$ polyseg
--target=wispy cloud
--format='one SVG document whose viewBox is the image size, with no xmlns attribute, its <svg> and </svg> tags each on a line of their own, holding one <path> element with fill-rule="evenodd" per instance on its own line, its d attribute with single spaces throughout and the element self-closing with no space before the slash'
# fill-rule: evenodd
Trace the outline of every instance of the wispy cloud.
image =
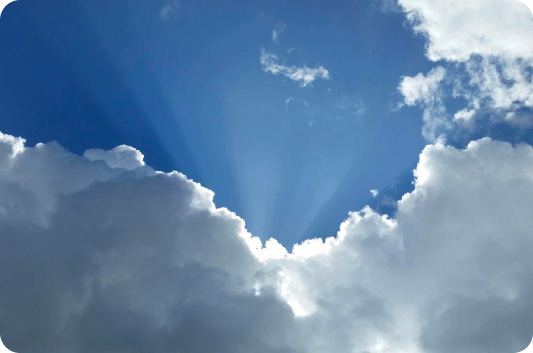
<svg viewBox="0 0 533 353">
<path fill-rule="evenodd" d="M 260 61 L 263 71 L 277 75 L 282 75 L 290 79 L 299 83 L 301 87 L 305 87 L 309 85 L 314 81 L 318 79 L 323 79 L 327 80 L 330 79 L 329 71 L 322 66 L 319 66 L 312 68 L 305 66 L 300 67 L 296 66 L 288 66 L 280 64 L 278 57 L 274 54 L 261 49 Z"/>
<path fill-rule="evenodd" d="M 342 97 L 333 102 L 333 106 L 336 110 L 341 112 L 345 112 L 352 116 L 357 117 L 362 116 L 366 114 L 366 106 L 363 101 L 359 98 Z"/>
<path fill-rule="evenodd" d="M 402 12 L 402 8 L 399 4 L 397 0 L 373 0 L 374 4 L 382 11 L 386 13 L 400 13 Z"/>
<path fill-rule="evenodd" d="M 277 43 L 281 34 L 284 32 L 287 27 L 288 26 L 284 23 L 278 23 L 272 32 L 272 41 L 275 43 Z"/>
<path fill-rule="evenodd" d="M 307 107 L 309 104 L 306 100 L 292 97 L 290 97 L 285 100 L 285 104 L 288 105 L 293 102 L 302 104 Z"/>
<path fill-rule="evenodd" d="M 170 1 L 168 2 L 160 9 L 159 14 L 160 19 L 164 21 L 169 19 L 171 15 L 172 15 L 179 9 L 181 5 L 178 1 L 174 0 L 175 1 Z"/>
</svg>

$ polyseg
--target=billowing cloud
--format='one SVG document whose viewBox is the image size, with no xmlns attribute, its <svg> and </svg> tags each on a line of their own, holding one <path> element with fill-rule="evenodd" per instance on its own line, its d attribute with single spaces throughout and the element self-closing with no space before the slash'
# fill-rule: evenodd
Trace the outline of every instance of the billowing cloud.
<svg viewBox="0 0 533 353">
<path fill-rule="evenodd" d="M 427 131 L 438 131 L 435 127 L 447 125 L 448 129 L 453 125 L 459 128 L 472 127 L 474 120 L 490 119 L 489 123 L 500 122 L 508 123 L 523 128 L 533 128 L 533 78 L 532 74 L 533 60 L 533 21 L 530 12 L 524 3 L 514 0 L 481 0 L 467 1 L 455 0 L 442 2 L 427 0 L 398 0 L 415 32 L 427 38 L 427 57 L 434 61 L 444 60 L 451 64 L 445 79 L 440 81 L 438 90 L 435 86 L 430 86 L 433 97 L 439 97 L 431 102 L 421 99 L 416 101 L 424 110 L 425 136 L 434 141 L 435 135 Z M 465 103 L 464 108 L 447 114 L 442 103 L 446 98 L 462 99 Z M 409 90 L 399 89 L 405 96 L 406 104 L 412 99 Z M 416 83 L 421 74 L 412 78 L 411 83 Z M 430 79 L 436 68 L 426 76 Z"/>
<path fill-rule="evenodd" d="M 530 12 L 525 5 L 515 0 L 474 0 L 465 2 L 461 0 L 438 1 L 426 0 L 399 0 L 399 4 L 403 7 L 408 19 L 416 32 L 427 37 L 428 57 L 433 60 L 467 61 L 472 55 L 512 57 L 511 58 L 521 57 L 525 58 L 533 56 L 533 42 L 530 37 L 533 32 L 533 23 Z"/>
<path fill-rule="evenodd" d="M 139 151 L 129 146 L 124 145 L 120 145 L 109 151 L 107 151 L 100 149 L 92 149 L 88 150 L 84 153 L 84 157 L 92 161 L 103 160 L 110 168 L 122 168 L 132 170 L 145 165 L 144 162 L 144 155 Z"/>
<path fill-rule="evenodd" d="M 397 214 L 393 220 L 368 208 L 350 214 L 335 238 L 306 240 L 289 252 L 273 239 L 263 244 L 247 232 L 244 221 L 235 214 L 213 204 L 214 193 L 177 172 L 160 173 L 143 164 L 141 153 L 124 145 L 111 151 L 91 150 L 83 156 L 73 155 L 55 143 L 26 147 L 23 139 L 1 134 L 0 141 L 0 331 L 4 344 L 14 351 L 31 353 L 146 352 L 168 351 L 195 352 L 319 353 L 324 352 L 420 352 L 495 353 L 519 351 L 529 343 L 533 326 L 533 259 L 533 219 L 529 216 L 533 207 L 533 147 L 485 140 L 473 141 L 464 151 L 440 144 L 425 147 L 415 173 L 415 190 L 399 200 Z"/>
<path fill-rule="evenodd" d="M 310 68 L 306 66 L 299 67 L 297 66 L 287 66 L 279 63 L 279 60 L 277 56 L 262 49 L 260 57 L 260 61 L 263 71 L 277 75 L 282 75 L 300 84 L 300 86 L 305 87 L 309 85 L 317 79 L 323 79 L 327 80 L 330 78 L 329 71 L 322 66 L 318 66 L 314 68 Z"/>
<path fill-rule="evenodd" d="M 259 262 L 250 249 L 253 240 L 244 228 L 244 222 L 228 210 L 214 208 L 213 193 L 176 172 L 168 174 L 156 172 L 140 163 L 133 167 L 134 149 L 122 147 L 108 152 L 88 151 L 89 158 L 72 155 L 56 144 L 40 144 L 33 148 L 24 147 L 22 139 L 0 135 L 0 284 L 0 331 L 7 346 L 18 352 L 136 352 L 159 351 L 246 352 L 252 351 L 269 352 L 295 351 L 289 339 L 293 317 L 290 307 L 273 293 L 254 294 L 255 276 L 260 269 Z"/>
</svg>

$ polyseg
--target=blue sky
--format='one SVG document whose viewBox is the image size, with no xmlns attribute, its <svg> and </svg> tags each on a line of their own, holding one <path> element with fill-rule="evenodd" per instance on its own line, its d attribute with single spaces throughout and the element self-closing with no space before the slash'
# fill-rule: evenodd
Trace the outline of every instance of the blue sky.
<svg viewBox="0 0 533 353">
<path fill-rule="evenodd" d="M 405 25 L 403 13 L 383 10 L 382 4 L 372 1 L 251 1 L 247 2 L 197 1 L 106 2 L 102 1 L 19 1 L 8 6 L 0 24 L 0 45 L 4 50 L 0 58 L 1 131 L 26 138 L 31 143 L 56 140 L 71 151 L 78 153 L 92 147 L 110 148 L 123 143 L 133 146 L 144 152 L 147 163 L 162 171 L 177 170 L 214 191 L 216 205 L 227 207 L 243 217 L 251 232 L 264 238 L 275 237 L 288 246 L 308 236 L 332 236 L 348 212 L 368 204 L 377 205 L 369 189 L 386 189 L 411 179 L 411 171 L 425 142 L 420 133 L 421 121 L 416 110 L 393 110 L 400 99 L 397 89 L 399 77 L 427 70 L 433 65 L 424 57 L 424 41 Z M 323 67 L 329 71 L 330 80 L 318 79 L 305 87 L 286 77 L 265 72 L 260 63 L 261 50 L 276 55 L 280 63 L 289 66 Z M 397 195 L 406 191 L 403 184 Z M 273 31 L 280 32 L 274 40 Z"/>
</svg>

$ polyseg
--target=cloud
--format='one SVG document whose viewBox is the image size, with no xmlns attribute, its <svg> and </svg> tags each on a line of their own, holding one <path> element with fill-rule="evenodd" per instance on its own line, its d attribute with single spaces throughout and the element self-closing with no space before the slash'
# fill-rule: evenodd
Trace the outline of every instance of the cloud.
<svg viewBox="0 0 533 353">
<path fill-rule="evenodd" d="M 139 151 L 129 146 L 124 145 L 120 145 L 109 151 L 107 151 L 100 149 L 93 149 L 87 150 L 83 156 L 91 161 L 103 160 L 110 168 L 122 168 L 132 170 L 145 165 L 144 160 L 144 155 Z"/>
<path fill-rule="evenodd" d="M 366 106 L 362 99 L 345 96 L 338 98 L 334 98 L 333 103 L 333 108 L 337 110 L 338 112 L 343 113 L 347 113 L 348 116 L 358 117 L 362 116 L 366 114 Z"/>
<path fill-rule="evenodd" d="M 313 83 L 315 80 L 320 79 L 329 80 L 330 78 L 329 71 L 322 66 L 319 66 L 314 68 L 310 68 L 306 66 L 301 67 L 293 66 L 288 66 L 279 64 L 279 59 L 275 54 L 267 52 L 262 48 L 260 57 L 260 61 L 263 71 L 277 75 L 282 75 L 294 81 L 299 83 L 301 87 L 305 87 Z"/>
<path fill-rule="evenodd" d="M 533 16 L 533 2 L 532 4 L 531 0 L 517 0 L 519 1 L 523 3 L 523 4 L 527 6 Z"/>
<path fill-rule="evenodd" d="M 286 99 L 285 102 L 286 107 L 290 105 L 291 103 L 296 104 L 301 104 L 306 107 L 310 106 L 309 105 L 309 104 L 305 99 L 301 99 L 292 97 L 290 97 Z"/>
<path fill-rule="evenodd" d="M 504 123 L 522 130 L 533 128 L 533 75 L 531 70 L 533 61 L 527 61 L 523 59 L 507 60 L 493 57 L 489 58 L 475 57 L 464 63 L 456 63 L 445 70 L 440 66 L 433 69 L 426 75 L 421 73 L 413 77 L 402 77 L 398 88 L 403 97 L 403 102 L 399 105 L 418 106 L 423 109 L 423 134 L 430 142 L 442 135 L 458 133 L 465 129 L 474 130 L 482 122 L 487 125 L 491 125 Z M 445 102 L 449 100 L 454 100 L 464 106 L 454 112 L 448 112 Z"/>
<path fill-rule="evenodd" d="M 346 127 L 346 125 L 354 121 L 361 122 L 366 113 L 366 106 L 363 100 L 355 95 L 340 94 L 336 91 L 332 94 L 329 88 L 328 93 L 320 103 L 313 102 L 302 98 L 290 97 L 285 100 L 285 110 L 289 115 L 292 121 L 308 128 L 313 127 L 321 129 L 331 129 L 332 131 Z"/>
<path fill-rule="evenodd" d="M 367 114 L 366 113 L 366 107 L 363 101 L 362 100 L 358 100 L 353 106 L 353 110 L 352 114 L 355 116 L 359 116 Z"/>
<path fill-rule="evenodd" d="M 399 4 L 403 7 L 409 21 L 416 32 L 426 37 L 428 44 L 428 57 L 433 60 L 467 61 L 472 55 L 489 56 L 516 57 L 531 57 L 533 53 L 533 43 L 530 38 L 533 31 L 533 22 L 526 6 L 515 0 L 475 0 L 466 2 L 459 0 L 454 0 L 443 2 L 437 2 L 429 0 L 399 0 Z"/>
<path fill-rule="evenodd" d="M 373 197 L 377 197 L 379 194 L 379 190 L 377 189 L 373 189 L 369 191 L 371 192 L 369 193 L 371 193 Z"/>
<path fill-rule="evenodd" d="M 263 244 L 246 230 L 244 221 L 229 210 L 213 205 L 213 193 L 177 172 L 160 173 L 143 164 L 139 151 L 123 146 L 110 151 L 93 150 L 83 156 L 73 155 L 55 143 L 26 147 L 23 139 L 0 134 L 0 328 L 5 344 L 17 352 L 56 353 L 177 351 L 282 353 L 357 352 L 422 352 L 495 353 L 518 351 L 529 343 L 533 321 L 533 270 L 530 209 L 533 198 L 533 147 L 524 144 L 516 146 L 483 138 L 462 150 L 439 144 L 427 146 L 419 157 L 414 191 L 403 196 L 394 220 L 368 209 L 351 213 L 334 238 L 306 240 L 289 252 L 273 239 Z"/>
<path fill-rule="evenodd" d="M 169 19 L 181 6 L 179 2 L 174 0 L 175 1 L 170 1 L 165 4 L 160 10 L 159 12 L 159 16 L 162 21 L 165 21 Z"/>
<path fill-rule="evenodd" d="M 284 23 L 281 23 L 277 24 L 272 32 L 272 40 L 274 43 L 278 43 L 279 38 L 282 33 L 284 32 L 287 27 L 288 26 Z"/>
<path fill-rule="evenodd" d="M 89 158 L 72 155 L 56 144 L 41 144 L 33 148 L 24 147 L 22 139 L 0 135 L 0 259 L 2 291 L 0 295 L 0 330 L 5 343 L 15 351 L 32 352 L 124 352 L 168 351 L 243 352 L 249 351 L 276 352 L 289 345 L 290 326 L 282 332 L 277 329 L 291 323 L 293 316 L 289 306 L 266 291 L 259 297 L 251 291 L 260 265 L 247 243 L 254 241 L 244 228 L 244 222 L 228 210 L 214 208 L 213 193 L 176 172 L 168 174 L 156 172 L 139 162 L 140 158 L 123 158 L 117 149 L 104 153 L 87 153 Z M 135 151 L 120 146 L 120 151 Z M 138 160 L 136 168 L 131 160 Z"/>
<path fill-rule="evenodd" d="M 435 93 L 438 91 L 440 82 L 444 79 L 446 72 L 445 68 L 438 67 L 430 71 L 426 76 L 420 73 L 413 77 L 403 77 L 398 88 L 404 97 L 404 103 L 409 106 L 413 106 L 418 102 L 428 105 L 436 104 L 434 102 L 440 99 L 439 95 Z"/>
<path fill-rule="evenodd" d="M 375 3 L 373 4 L 382 11 L 386 13 L 402 13 L 402 9 L 400 5 L 398 4 L 398 0 L 371 0 Z"/>
<path fill-rule="evenodd" d="M 533 108 L 533 76 L 531 70 L 533 66 L 533 60 L 493 58 L 472 59 L 464 65 L 465 79 L 461 80 L 457 79 L 454 86 L 454 95 L 464 99 L 467 103 L 466 109 L 473 118 L 484 110 L 490 110 L 498 121 L 505 121 L 511 124 L 530 128 L 533 124 L 533 114 L 529 114 L 529 120 L 525 125 L 523 120 L 517 118 L 521 110 Z"/>
<path fill-rule="evenodd" d="M 423 134 L 426 139 L 430 141 L 436 141 L 438 137 L 451 128 L 448 119 L 442 91 L 441 82 L 445 79 L 446 70 L 440 66 L 433 69 L 426 75 L 420 73 L 413 77 L 402 77 L 398 89 L 405 100 L 400 105 L 400 107 L 404 105 L 411 106 L 420 105 L 424 110 L 423 119 L 424 123 L 423 130 Z"/>
<path fill-rule="evenodd" d="M 530 38 L 533 31 L 533 22 L 526 6 L 515 0 L 476 0 L 467 2 L 456 0 L 441 2 L 426 0 L 399 0 L 409 22 L 413 27 L 415 32 L 424 36 L 427 41 L 427 57 L 433 61 L 446 60 L 450 65 L 446 73 L 446 80 L 433 81 L 429 88 L 434 98 L 430 102 L 422 97 L 413 101 L 424 109 L 425 135 L 430 141 L 434 140 L 436 131 L 445 126 L 446 130 L 457 131 L 451 127 L 460 128 L 472 128 L 476 119 L 491 124 L 504 122 L 522 128 L 533 128 L 533 114 L 526 113 L 533 108 L 533 43 Z M 447 97 L 464 101 L 465 106 L 453 114 L 446 114 L 443 103 Z M 404 94 L 406 104 L 410 105 L 413 91 L 401 89 Z M 418 79 L 425 75 L 419 74 L 409 82 L 416 85 Z M 427 74 L 429 79 L 439 67 Z M 402 83 L 409 81 L 404 77 Z"/>
</svg>

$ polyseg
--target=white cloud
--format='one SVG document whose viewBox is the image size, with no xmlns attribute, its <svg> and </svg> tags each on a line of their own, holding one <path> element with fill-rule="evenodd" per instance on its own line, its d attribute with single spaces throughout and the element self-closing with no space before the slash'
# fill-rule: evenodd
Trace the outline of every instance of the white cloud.
<svg viewBox="0 0 533 353">
<path fill-rule="evenodd" d="M 319 105 L 300 98 L 290 97 L 285 100 L 285 105 L 286 111 L 297 116 L 302 115 L 307 119 L 309 127 L 316 125 L 314 124 L 335 129 L 345 122 L 356 120 L 361 121 L 362 117 L 366 114 L 366 106 L 363 100 L 357 96 L 342 94 L 329 94 Z"/>
<path fill-rule="evenodd" d="M 278 24 L 277 24 L 272 32 L 272 40 L 274 43 L 278 43 L 280 35 L 284 32 L 287 27 L 288 26 L 284 23 L 280 23 Z"/>
<path fill-rule="evenodd" d="M 177 12 L 181 5 L 178 1 L 174 0 L 175 1 L 171 1 L 167 2 L 163 7 L 162 6 L 159 12 L 159 16 L 162 21 L 166 21 L 167 20 L 176 12 Z"/>
<path fill-rule="evenodd" d="M 373 189 L 369 191 L 371 192 L 369 193 L 371 193 L 373 197 L 377 197 L 379 194 L 379 190 L 377 189 Z"/>
<path fill-rule="evenodd" d="M 404 97 L 404 101 L 401 105 L 413 106 L 419 104 L 424 110 L 423 118 L 424 122 L 423 133 L 424 137 L 430 141 L 434 142 L 441 134 L 450 129 L 450 124 L 447 119 L 446 108 L 444 103 L 441 82 L 445 79 L 446 70 L 440 66 L 433 69 L 426 75 L 420 73 L 413 77 L 402 77 L 398 89 Z"/>
<path fill-rule="evenodd" d="M 468 78 L 466 84 L 457 79 L 454 95 L 463 98 L 467 101 L 467 108 L 471 111 L 477 111 L 481 109 L 490 109 L 494 111 L 503 111 L 504 115 L 508 113 L 514 113 L 523 108 L 533 108 L 533 76 L 531 72 L 533 60 L 484 58 L 480 60 L 470 60 L 465 66 L 465 71 Z M 533 114 L 530 119 L 533 124 Z"/>
<path fill-rule="evenodd" d="M 380 10 L 386 13 L 402 13 L 402 9 L 400 5 L 398 4 L 398 0 L 373 0 L 373 2 L 377 5 Z"/>
<path fill-rule="evenodd" d="M 335 238 L 307 240 L 288 252 L 274 239 L 264 245 L 246 231 L 244 221 L 234 214 L 213 204 L 213 193 L 179 173 L 159 173 L 142 164 L 141 153 L 130 148 L 109 151 L 89 152 L 85 158 L 68 153 L 55 143 L 26 147 L 23 140 L 0 134 L 0 314 L 0 326 L 4 342 L 15 351 L 60 353 L 180 351 L 282 353 L 360 352 L 459 353 L 496 353 L 518 351 L 529 342 L 533 320 L 533 266 L 532 253 L 533 147 L 482 139 L 461 150 L 439 144 L 425 147 L 416 170 L 415 190 L 401 198 L 394 220 L 380 215 L 368 208 L 350 214 Z"/>
<path fill-rule="evenodd" d="M 446 80 L 437 82 L 437 86 L 429 86 L 431 94 L 435 93 L 433 102 L 429 102 L 422 97 L 413 100 L 412 91 L 403 90 L 406 103 L 419 104 L 424 110 L 425 132 L 435 130 L 435 126 L 447 124 L 449 129 L 454 123 L 460 126 L 473 126 L 474 120 L 491 118 L 489 123 L 506 122 L 524 128 L 531 128 L 533 124 L 533 114 L 524 114 L 522 110 L 533 109 L 533 42 L 531 38 L 533 31 L 533 22 L 527 6 L 515 0 L 478 0 L 468 1 L 398 0 L 411 24 L 416 32 L 425 36 L 427 40 L 427 57 L 434 61 L 444 60 L 450 63 Z M 445 96 L 452 96 L 466 101 L 465 107 L 449 117 L 443 109 L 443 103 Z M 420 74 L 410 80 L 415 84 L 416 79 L 424 76 Z M 429 141 L 436 136 L 430 133 Z"/>
<path fill-rule="evenodd" d="M 403 102 L 399 105 L 418 106 L 422 108 L 424 121 L 423 134 L 430 141 L 434 141 L 441 134 L 457 131 L 458 128 L 472 128 L 475 121 L 491 119 L 487 123 L 491 124 L 504 122 L 523 129 L 529 129 L 533 127 L 533 75 L 531 70 L 533 61 L 526 61 L 521 59 L 509 60 L 493 58 L 474 58 L 464 63 L 458 63 L 446 70 L 437 67 L 426 75 L 420 74 L 413 77 L 403 77 L 398 88 L 403 97 Z M 465 102 L 463 107 L 451 115 L 447 112 L 445 100 L 452 98 Z"/>
<path fill-rule="evenodd" d="M 454 114 L 454 120 L 460 120 L 467 123 L 470 123 L 475 114 L 475 110 L 463 109 Z"/>
<path fill-rule="evenodd" d="M 301 104 L 306 107 L 310 106 L 309 105 L 309 104 L 305 99 L 301 99 L 292 97 L 290 97 L 285 100 L 285 105 L 287 106 L 291 104 L 292 103 L 297 104 Z"/>
<path fill-rule="evenodd" d="M 342 96 L 338 98 L 334 98 L 332 103 L 333 107 L 336 111 L 342 115 L 345 114 L 349 116 L 358 117 L 362 116 L 366 114 L 366 106 L 362 99 L 346 96 Z"/>
<path fill-rule="evenodd" d="M 366 114 L 366 106 L 362 100 L 359 100 L 353 104 L 353 110 L 352 114 L 355 116 L 361 116 Z"/>
<path fill-rule="evenodd" d="M 403 77 L 400 82 L 399 89 L 404 96 L 405 104 L 411 106 L 415 105 L 417 102 L 421 102 L 427 105 L 436 103 L 434 102 L 440 99 L 440 95 L 437 93 L 441 81 L 444 79 L 446 72 L 445 68 L 438 67 L 430 71 L 426 76 L 420 73 L 413 77 Z"/>
<path fill-rule="evenodd" d="M 532 15 L 533 15 L 533 2 L 530 0 L 517 0 L 521 2 L 528 7 Z"/>
<path fill-rule="evenodd" d="M 439 60 L 464 61 L 469 59 L 471 55 L 513 57 L 533 57 L 533 42 L 530 37 L 533 32 L 533 22 L 531 18 L 531 14 L 526 6 L 515 0 L 474 0 L 470 1 L 456 0 L 443 1 L 423 0 L 399 0 L 399 1 L 415 31 L 427 37 L 428 43 L 428 57 L 435 61 Z"/>
<path fill-rule="evenodd" d="M 132 170 L 145 165 L 144 160 L 144 155 L 139 151 L 132 147 L 124 145 L 120 145 L 109 151 L 107 151 L 100 149 L 92 149 L 88 150 L 84 153 L 84 157 L 92 161 L 103 160 L 110 168 L 122 168 Z"/>
<path fill-rule="evenodd" d="M 261 51 L 260 61 L 263 71 L 277 75 L 282 75 L 290 79 L 299 83 L 303 87 L 307 86 L 318 79 L 323 79 L 327 80 L 330 78 L 329 71 L 322 66 L 319 66 L 314 68 L 310 68 L 306 66 L 301 67 L 293 66 L 288 66 L 279 64 L 279 59 L 275 54 L 267 52 L 263 49 Z"/>
</svg>

